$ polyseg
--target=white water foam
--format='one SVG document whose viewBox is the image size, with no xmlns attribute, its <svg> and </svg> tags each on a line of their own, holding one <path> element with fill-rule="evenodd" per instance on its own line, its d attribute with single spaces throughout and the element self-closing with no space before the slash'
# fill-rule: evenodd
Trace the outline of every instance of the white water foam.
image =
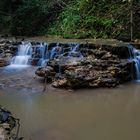
<svg viewBox="0 0 140 140">
<path fill-rule="evenodd" d="M 24 42 L 19 46 L 18 51 L 18 52 L 17 56 L 13 57 L 11 64 L 13 66 L 21 67 L 25 65 L 28 65 L 28 61 L 30 57 L 31 59 L 32 50 L 31 45 L 32 47 L 31 43 Z"/>
</svg>

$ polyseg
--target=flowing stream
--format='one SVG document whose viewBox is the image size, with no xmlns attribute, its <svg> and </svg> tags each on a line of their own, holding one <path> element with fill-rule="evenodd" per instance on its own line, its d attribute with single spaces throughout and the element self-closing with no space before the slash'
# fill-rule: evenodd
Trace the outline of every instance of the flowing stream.
<svg viewBox="0 0 140 140">
<path fill-rule="evenodd" d="M 139 131 L 140 129 L 140 87 L 139 83 L 131 82 L 125 84 L 115 88 L 88 89 L 72 91 L 56 89 L 52 88 L 49 84 L 47 85 L 46 92 L 43 92 L 43 81 L 39 78 L 34 79 L 34 73 L 37 67 L 29 66 L 30 67 L 18 69 L 13 67 L 0 68 L 0 104 L 9 110 L 13 113 L 15 117 L 20 118 L 21 127 L 20 134 L 21 136 L 25 137 L 25 140 L 93 140 L 140 140 L 140 135 Z M 31 43 L 23 44 L 19 47 L 18 55 L 13 58 L 12 65 L 16 65 L 20 66 L 28 64 L 28 60 L 31 56 L 33 50 L 31 48 Z M 59 43 L 53 48 L 49 51 L 44 48 L 44 44 L 39 44 L 43 46 L 41 49 L 42 59 L 41 64 L 45 60 L 54 58 L 57 55 L 59 47 Z M 140 64 L 136 61 L 137 59 L 139 63 L 139 53 L 138 50 L 135 57 L 136 65 L 135 63 L 136 69 L 137 78 L 139 78 L 139 74 Z M 71 48 L 71 52 L 69 56 L 77 50 L 79 46 L 77 45 Z M 48 54 L 45 59 L 44 53 Z"/>
</svg>

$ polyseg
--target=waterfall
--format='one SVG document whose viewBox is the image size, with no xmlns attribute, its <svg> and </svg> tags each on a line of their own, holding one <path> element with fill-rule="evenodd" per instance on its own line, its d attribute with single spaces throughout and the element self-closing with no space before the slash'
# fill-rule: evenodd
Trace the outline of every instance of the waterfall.
<svg viewBox="0 0 140 140">
<path fill-rule="evenodd" d="M 135 60 L 134 58 L 135 66 L 136 76 L 136 80 L 140 80 L 140 60 L 136 58 Z"/>
<path fill-rule="evenodd" d="M 65 51 L 64 48 L 66 47 L 58 43 L 56 45 L 49 49 L 49 45 L 47 43 L 43 42 L 26 42 L 22 42 L 22 44 L 18 46 L 18 50 L 17 55 L 12 58 L 11 65 L 14 66 L 18 66 L 16 67 L 23 66 L 27 66 L 29 63 L 35 65 L 33 64 L 40 66 L 45 66 L 48 61 L 52 59 L 55 59 L 62 55 L 66 54 L 67 59 L 71 59 L 71 62 L 75 63 L 77 61 L 83 58 L 83 57 L 80 51 L 79 50 L 79 46 L 81 46 L 77 43 L 75 43 L 69 44 L 69 49 Z M 61 73 L 61 69 L 59 66 L 59 73 Z"/>
<path fill-rule="evenodd" d="M 134 61 L 135 77 L 135 80 L 138 80 L 139 82 L 140 78 L 140 51 L 136 49 L 131 45 L 129 43 L 128 47 L 129 59 Z"/>
<path fill-rule="evenodd" d="M 73 62 L 79 60 L 77 59 L 82 59 L 83 57 L 83 56 L 79 50 L 79 46 L 81 45 L 78 44 L 71 44 L 71 50 L 68 55 L 69 58 L 72 59 Z"/>
<path fill-rule="evenodd" d="M 77 44 L 73 47 L 72 52 L 74 52 L 78 51 L 80 45 L 78 44 Z"/>
<path fill-rule="evenodd" d="M 136 76 L 136 80 L 140 80 L 140 51 L 136 49 L 134 49 L 133 53 L 134 51 L 134 56 L 135 68 Z"/>
<path fill-rule="evenodd" d="M 50 59 L 54 59 L 55 58 L 63 53 L 61 45 L 60 47 L 58 42 L 57 45 L 54 47 L 52 49 L 50 53 Z"/>
<path fill-rule="evenodd" d="M 133 46 L 129 44 L 128 46 L 129 58 L 132 59 L 135 57 L 135 50 Z"/>
<path fill-rule="evenodd" d="M 11 64 L 12 65 L 20 65 L 18 66 L 23 65 L 27 65 L 28 63 L 29 58 L 31 58 L 32 50 L 31 45 L 32 47 L 31 43 L 23 42 L 21 42 L 23 43 L 19 46 L 17 56 L 13 57 Z"/>
<path fill-rule="evenodd" d="M 40 43 L 37 47 L 37 52 L 40 56 L 38 57 L 40 58 L 38 62 L 38 66 L 39 65 L 43 66 L 44 63 L 46 58 L 46 49 L 47 47 L 48 48 L 48 44 L 44 42 L 45 43 Z M 48 50 L 48 49 L 47 49 L 47 50 Z"/>
</svg>

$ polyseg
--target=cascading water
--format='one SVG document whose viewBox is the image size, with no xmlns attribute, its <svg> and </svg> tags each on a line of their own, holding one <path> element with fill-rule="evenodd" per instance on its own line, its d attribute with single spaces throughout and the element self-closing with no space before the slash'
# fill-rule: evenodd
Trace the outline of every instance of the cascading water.
<svg viewBox="0 0 140 140">
<path fill-rule="evenodd" d="M 58 42 L 55 47 L 53 47 L 50 53 L 50 59 L 53 59 L 62 54 L 63 54 L 63 50 L 61 46 L 60 47 Z"/>
<path fill-rule="evenodd" d="M 138 80 L 139 82 L 140 78 L 140 51 L 135 49 L 134 50 L 134 59 L 133 59 L 135 63 L 135 68 L 136 76 L 136 80 Z"/>
<path fill-rule="evenodd" d="M 73 47 L 71 52 L 74 52 L 78 51 L 80 45 L 79 44 L 75 44 L 74 47 Z"/>
<path fill-rule="evenodd" d="M 37 52 L 38 52 L 40 56 L 39 55 L 40 58 L 38 64 L 39 65 L 43 66 L 46 60 L 46 56 L 45 52 L 47 51 L 46 48 L 48 48 L 48 44 L 46 43 L 41 43 L 36 47 L 38 48 Z"/>
<path fill-rule="evenodd" d="M 27 65 L 28 63 L 29 58 L 31 58 L 32 50 L 32 49 L 31 45 L 32 47 L 31 43 L 23 42 L 21 42 L 23 43 L 19 46 L 17 56 L 13 57 L 11 64 L 12 65 L 20 65 L 18 66 L 23 65 Z"/>
<path fill-rule="evenodd" d="M 135 80 L 140 81 L 140 51 L 134 48 L 132 45 L 128 45 L 129 57 L 129 59 L 134 61 L 135 62 L 134 67 L 135 65 Z"/>
<path fill-rule="evenodd" d="M 49 48 L 48 44 L 43 42 L 44 43 L 36 43 L 22 42 L 22 44 L 18 47 L 18 51 L 16 56 L 14 57 L 13 58 L 11 62 L 11 66 L 25 66 L 29 64 L 29 63 L 34 64 L 34 63 L 39 66 L 45 66 L 46 64 L 49 60 L 58 58 L 62 55 L 68 54 L 66 56 L 66 57 L 72 64 L 75 63 L 77 62 L 75 61 L 82 59 L 80 58 L 84 58 L 83 57 L 79 50 L 79 44 L 73 43 L 68 45 L 70 49 L 66 51 L 64 50 L 63 46 L 62 46 L 58 43 L 50 49 Z M 61 69 L 59 66 L 59 73 L 61 73 Z M 60 65 L 59 63 L 58 65 Z"/>
<path fill-rule="evenodd" d="M 80 53 L 79 49 L 80 45 L 78 44 L 72 44 L 71 48 L 71 52 L 70 50 L 68 57 L 69 56 L 70 59 L 73 59 L 73 62 L 77 61 L 78 59 L 82 59 L 83 57 L 84 56 Z"/>
</svg>

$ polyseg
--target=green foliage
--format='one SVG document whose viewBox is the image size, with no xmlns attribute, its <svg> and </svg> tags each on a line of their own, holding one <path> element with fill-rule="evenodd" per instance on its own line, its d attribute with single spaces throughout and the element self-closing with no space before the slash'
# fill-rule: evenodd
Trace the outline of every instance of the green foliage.
<svg viewBox="0 0 140 140">
<path fill-rule="evenodd" d="M 23 0 L 22 6 L 21 6 L 16 10 L 15 15 L 13 18 L 13 20 L 12 33 L 14 34 L 23 35 L 21 34 L 30 35 L 34 35 L 40 27 L 40 25 L 43 21 L 44 17 L 45 19 L 44 12 L 42 6 L 43 5 L 42 1 L 38 0 Z"/>
<path fill-rule="evenodd" d="M 19 6 L 15 13 L 15 17 L 14 15 L 13 20 L 12 32 L 13 34 L 24 35 L 32 35 L 44 34 L 44 30 L 47 30 L 47 27 L 50 21 L 51 23 L 53 19 L 56 18 L 56 17 L 58 13 L 54 10 L 58 11 L 61 9 L 60 4 L 62 3 L 57 3 L 57 1 L 53 0 L 43 1 L 45 0 L 23 0 L 22 3 L 23 4 Z"/>
<path fill-rule="evenodd" d="M 113 38 L 121 36 L 130 36 L 130 11 L 133 4 L 134 22 L 134 27 L 135 37 L 140 37 L 139 32 L 137 28 L 139 26 L 140 20 L 139 7 L 140 9 L 140 0 L 119 0 L 115 1 L 105 0 L 5 0 L 0 2 L 0 10 L 1 10 L 9 15 L 0 15 L 0 30 L 5 27 L 11 30 L 12 34 L 19 35 L 32 35 L 30 36 L 39 35 L 49 35 L 47 34 L 55 35 L 59 35 L 66 38 Z"/>
<path fill-rule="evenodd" d="M 72 1 L 64 10 L 59 16 L 58 20 L 50 27 L 49 33 L 53 34 L 55 30 L 58 34 L 68 38 L 74 37 L 75 38 L 84 38 L 88 37 L 97 38 L 111 38 L 117 36 L 124 33 L 125 29 L 123 25 L 125 24 L 129 17 L 130 16 L 127 16 L 125 12 L 128 10 L 129 4 L 125 2 L 120 1 L 116 2 L 111 2 L 108 0 L 104 1 L 98 0 L 99 1 L 87 0 L 75 0 L 77 1 Z M 57 29 L 57 30 L 54 29 L 58 28 Z"/>
</svg>

